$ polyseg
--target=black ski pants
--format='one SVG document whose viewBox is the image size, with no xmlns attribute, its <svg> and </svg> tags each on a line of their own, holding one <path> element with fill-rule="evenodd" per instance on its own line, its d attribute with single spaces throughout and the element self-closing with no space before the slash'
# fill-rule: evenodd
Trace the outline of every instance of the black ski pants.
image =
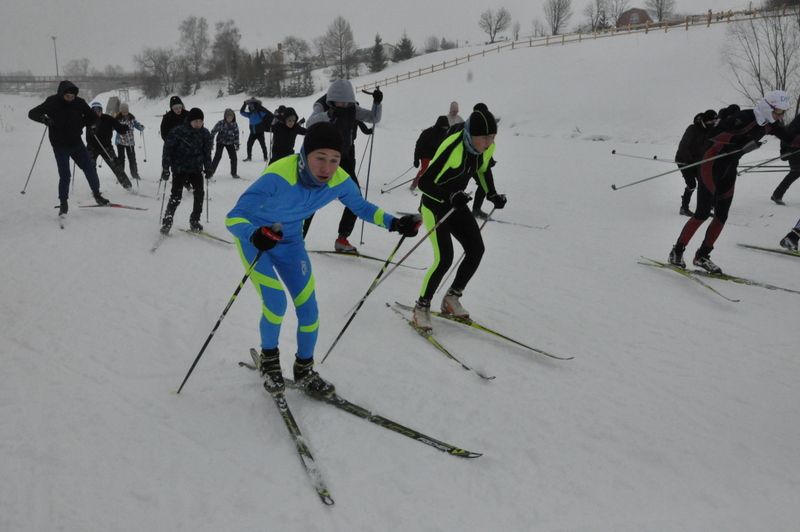
<svg viewBox="0 0 800 532">
<path fill-rule="evenodd" d="M 202 213 L 204 196 L 204 180 L 201 172 L 192 172 L 190 173 L 180 173 L 173 175 L 172 181 L 171 194 L 166 209 L 163 222 L 171 225 L 176 209 L 181 202 L 184 185 L 188 183 L 192 186 L 194 195 L 193 208 L 192 212 L 190 216 L 190 221 L 199 222 Z"/>
<path fill-rule="evenodd" d="M 227 152 L 230 160 L 231 175 L 237 175 L 237 165 L 236 150 L 234 145 L 228 145 L 217 143 L 211 169 L 212 169 L 212 173 L 216 173 L 217 168 L 221 160 L 224 148 Z"/>
</svg>

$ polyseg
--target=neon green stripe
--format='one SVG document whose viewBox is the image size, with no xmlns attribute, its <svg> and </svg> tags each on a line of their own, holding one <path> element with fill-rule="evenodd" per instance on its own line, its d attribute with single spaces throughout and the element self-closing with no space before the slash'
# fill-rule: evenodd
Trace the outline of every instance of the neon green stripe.
<svg viewBox="0 0 800 532">
<path fill-rule="evenodd" d="M 309 333 L 314 331 L 318 329 L 319 327 L 319 320 L 317 320 L 314 324 L 303 326 L 299 326 L 299 332 L 305 333 Z"/>
<path fill-rule="evenodd" d="M 304 304 L 311 296 L 314 292 L 315 288 L 315 280 L 312 274 L 307 284 L 294 300 L 294 304 L 296 308 L 297 308 Z"/>
<path fill-rule="evenodd" d="M 295 154 L 278 160 L 266 167 L 262 175 L 269 173 L 273 173 L 278 175 L 293 186 L 297 183 L 299 174 L 298 165 L 299 155 Z"/>
<path fill-rule="evenodd" d="M 228 227 L 239 224 L 244 223 L 250 224 L 251 222 L 248 220 L 244 218 L 237 217 L 233 217 L 231 218 L 226 218 L 225 222 L 226 226 L 227 227 Z"/>
<path fill-rule="evenodd" d="M 262 312 L 267 321 L 271 323 L 276 325 L 280 325 L 283 320 L 283 316 L 275 314 L 270 311 L 265 304 L 262 304 Z"/>
<path fill-rule="evenodd" d="M 385 212 L 382 208 L 378 208 L 375 213 L 373 219 L 373 223 L 378 226 L 381 227 L 386 227 L 384 221 L 384 216 Z"/>
<path fill-rule="evenodd" d="M 440 254 L 436 230 L 430 234 L 429 239 L 432 245 L 434 254 L 434 259 L 433 263 L 426 273 L 423 282 L 420 292 L 420 297 L 423 297 L 428 285 L 430 278 L 440 263 Z M 437 221 L 432 211 L 423 205 L 421 208 L 421 212 L 426 229 L 429 231 L 436 225 Z"/>
<path fill-rule="evenodd" d="M 267 287 L 273 289 L 283 291 L 283 286 L 279 280 L 256 271 L 253 271 L 250 277 L 254 284 Z"/>
<path fill-rule="evenodd" d="M 351 176 L 342 168 L 340 166 L 328 182 L 327 185 L 330 189 L 345 182 Z"/>
</svg>

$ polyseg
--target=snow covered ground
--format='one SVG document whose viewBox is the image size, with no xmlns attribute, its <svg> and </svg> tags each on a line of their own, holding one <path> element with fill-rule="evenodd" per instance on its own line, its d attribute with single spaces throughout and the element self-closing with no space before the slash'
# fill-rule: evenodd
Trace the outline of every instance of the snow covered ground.
<svg viewBox="0 0 800 532">
<path fill-rule="evenodd" d="M 373 293 L 321 371 L 346 398 L 436 437 L 485 454 L 474 461 L 452 457 L 290 391 L 288 399 L 337 504 L 332 509 L 319 504 L 279 416 L 255 374 L 236 366 L 258 342 L 259 301 L 250 286 L 244 288 L 180 396 L 178 386 L 244 272 L 234 249 L 176 231 L 153 255 L 149 250 L 158 235 L 160 201 L 125 194 L 105 167 L 100 170 L 102 187 L 110 199 L 150 210 L 79 209 L 91 200 L 85 178 L 78 176 L 66 230 L 56 224 L 56 168 L 46 140 L 25 196 L 20 194 L 43 129 L 25 116 L 38 99 L 0 95 L 0 144 L 5 176 L 0 182 L 0 375 L 0 531 L 272 530 L 573 531 L 795 530 L 800 516 L 800 403 L 797 322 L 799 295 L 715 281 L 713 286 L 742 302 L 731 304 L 673 273 L 635 264 L 640 255 L 664 259 L 685 220 L 677 214 L 683 180 L 676 174 L 613 193 L 610 187 L 670 169 L 665 164 L 612 156 L 610 150 L 669 159 L 694 113 L 738 100 L 720 63 L 725 28 L 602 40 L 597 43 L 506 53 L 385 89 L 385 115 L 375 137 L 368 197 L 387 209 L 410 212 L 419 201 L 403 188 L 381 196 L 379 187 L 410 167 L 416 135 L 457 99 L 464 115 L 480 100 L 502 118 L 497 143 L 496 185 L 510 200 L 498 217 L 547 229 L 490 223 L 484 230 L 487 253 L 463 300 L 475 318 L 543 349 L 576 357 L 570 362 L 554 362 L 445 321 L 435 331 L 465 362 L 498 377 L 486 383 L 436 352 L 384 306 L 390 300 L 413 301 L 423 273 L 401 268 Z M 798 259 L 740 249 L 737 242 L 774 246 L 800 215 L 800 189 L 788 191 L 786 208 L 769 202 L 769 194 L 783 174 L 746 174 L 739 179 L 731 217 L 712 257 L 728 272 L 799 290 Z M 313 256 L 322 324 L 317 352 L 326 350 L 379 270 L 379 264 L 345 257 Z M 160 165 L 158 124 L 167 102 L 132 101 L 131 110 L 146 125 L 147 163 L 139 147 L 143 193 L 155 196 Z M 222 218 L 249 183 L 230 179 L 224 157 L 211 190 L 209 231 L 227 237 Z M 332 248 L 341 207 L 333 203 L 316 216 L 308 248 Z M 185 102 L 204 108 L 210 128 L 228 105 L 237 109 L 244 96 L 216 99 L 210 86 Z M 397 237 L 368 224 L 361 249 L 373 255 L 387 256 Z M 284 371 L 291 369 L 295 322 L 291 309 L 281 337 Z M 432 254 L 425 243 L 407 262 L 426 267 Z M 240 175 L 255 179 L 264 163 L 240 163 Z M 177 211 L 176 228 L 188 226 L 189 196 Z M 772 139 L 751 161 L 776 155 L 778 142 Z M 288 102 L 307 117 L 314 97 Z M 415 67 L 414 62 L 393 67 L 399 73 Z"/>
</svg>

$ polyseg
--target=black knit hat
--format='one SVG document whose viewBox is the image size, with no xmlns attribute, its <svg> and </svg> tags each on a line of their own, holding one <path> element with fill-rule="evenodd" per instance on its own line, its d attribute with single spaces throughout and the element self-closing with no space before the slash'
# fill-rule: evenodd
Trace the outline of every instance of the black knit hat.
<svg viewBox="0 0 800 532">
<path fill-rule="evenodd" d="M 495 134 L 497 133 L 497 126 L 496 121 L 492 113 L 487 110 L 485 111 L 473 111 L 469 118 L 469 134 L 473 136 L 479 136 Z"/>
<path fill-rule="evenodd" d="M 488 108 L 485 103 L 480 102 L 476 104 L 475 104 L 473 108 L 473 111 L 488 111 Z"/>
<path fill-rule="evenodd" d="M 704 121 L 709 122 L 716 119 L 717 117 L 717 113 L 714 109 L 710 109 L 705 111 L 702 115 L 703 122 Z"/>
<path fill-rule="evenodd" d="M 183 105 L 183 103 L 179 96 L 175 95 L 177 96 L 172 96 L 170 99 L 170 108 L 174 106 L 175 105 Z"/>
<path fill-rule="evenodd" d="M 328 122 L 319 122 L 307 128 L 303 145 L 304 153 L 308 155 L 315 150 L 320 149 L 333 149 L 341 154 L 342 150 L 342 139 L 341 135 L 334 125 Z"/>
<path fill-rule="evenodd" d="M 204 120 L 204 115 L 202 110 L 198 108 L 193 108 L 189 111 L 187 120 L 190 122 L 197 119 Z"/>
</svg>

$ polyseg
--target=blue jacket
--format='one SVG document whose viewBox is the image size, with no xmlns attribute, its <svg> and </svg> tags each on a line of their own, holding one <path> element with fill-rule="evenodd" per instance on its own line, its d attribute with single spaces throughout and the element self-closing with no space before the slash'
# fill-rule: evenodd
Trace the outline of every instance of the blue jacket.
<svg viewBox="0 0 800 532">
<path fill-rule="evenodd" d="M 274 115 L 261 105 L 259 104 L 251 104 L 245 103 L 240 110 L 240 114 L 244 117 L 248 118 L 249 122 L 249 129 L 252 134 L 258 134 L 268 130 Z M 247 108 L 252 110 L 244 110 Z"/>
<path fill-rule="evenodd" d="M 280 159 L 267 167 L 261 177 L 247 189 L 227 216 L 226 225 L 229 231 L 240 240 L 248 241 L 254 231 L 261 226 L 270 226 L 277 222 L 283 225 L 283 241 L 288 242 L 302 239 L 302 229 L 304 220 L 336 198 L 349 208 L 359 217 L 378 226 L 386 228 L 391 227 L 394 217 L 363 198 L 359 189 L 347 173 L 340 167 L 327 184 L 317 187 L 311 187 L 304 184 L 300 171 L 300 164 L 306 156 L 302 153 Z"/>
</svg>

